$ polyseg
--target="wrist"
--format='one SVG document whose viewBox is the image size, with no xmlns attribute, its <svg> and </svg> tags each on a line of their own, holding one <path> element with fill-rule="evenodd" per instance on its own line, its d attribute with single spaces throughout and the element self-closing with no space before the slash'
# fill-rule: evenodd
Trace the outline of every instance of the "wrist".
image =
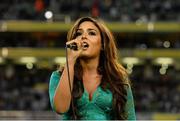
<svg viewBox="0 0 180 121">
<path fill-rule="evenodd" d="M 68 64 L 70 65 L 74 65 L 76 61 L 76 59 L 72 58 L 68 58 Z"/>
</svg>

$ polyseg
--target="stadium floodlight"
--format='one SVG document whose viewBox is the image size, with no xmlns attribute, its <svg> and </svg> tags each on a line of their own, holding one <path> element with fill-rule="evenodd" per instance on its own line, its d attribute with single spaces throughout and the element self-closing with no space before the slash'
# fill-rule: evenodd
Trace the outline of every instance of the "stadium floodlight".
<svg viewBox="0 0 180 121">
<path fill-rule="evenodd" d="M 122 60 L 123 63 L 127 64 L 131 64 L 135 65 L 141 62 L 140 61 L 138 58 L 134 57 L 124 57 Z"/>
<path fill-rule="evenodd" d="M 0 63 L 3 63 L 4 61 L 2 57 L 0 57 Z"/>
<path fill-rule="evenodd" d="M 26 66 L 27 69 L 32 69 L 33 67 L 33 63 L 27 63 Z"/>
<path fill-rule="evenodd" d="M 147 26 L 148 31 L 150 32 L 154 31 L 154 23 L 150 22 L 149 22 Z"/>
<path fill-rule="evenodd" d="M 170 46 L 170 42 L 169 41 L 165 41 L 163 44 L 163 45 L 165 48 L 169 48 Z"/>
<path fill-rule="evenodd" d="M 26 63 L 36 63 L 37 61 L 38 60 L 34 57 L 21 57 L 19 61 L 22 63 L 28 64 Z"/>
<path fill-rule="evenodd" d="M 173 64 L 174 61 L 173 58 L 165 57 L 159 57 L 155 59 L 155 63 L 162 65 L 169 65 Z"/>
<path fill-rule="evenodd" d="M 64 57 L 56 57 L 54 60 L 55 63 L 58 64 L 64 64 L 66 62 L 66 58 Z"/>
<path fill-rule="evenodd" d="M 46 11 L 45 14 L 45 18 L 49 20 L 50 19 L 52 19 L 53 15 L 52 11 Z"/>
<path fill-rule="evenodd" d="M 140 60 L 138 58 L 134 57 L 124 57 L 122 60 L 123 63 L 126 64 L 127 68 L 126 69 L 129 75 L 130 74 L 134 71 L 133 70 L 134 65 L 141 63 L 140 62 Z"/>
<path fill-rule="evenodd" d="M 8 49 L 9 48 L 2 48 L 2 55 L 3 57 L 7 57 L 9 52 Z"/>
</svg>

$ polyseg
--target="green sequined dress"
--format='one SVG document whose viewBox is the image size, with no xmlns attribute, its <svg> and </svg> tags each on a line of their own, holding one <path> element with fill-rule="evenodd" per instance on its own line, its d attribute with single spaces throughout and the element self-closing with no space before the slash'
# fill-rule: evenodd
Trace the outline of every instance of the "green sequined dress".
<svg viewBox="0 0 180 121">
<path fill-rule="evenodd" d="M 95 91 L 93 94 L 92 100 L 90 102 L 88 93 L 84 88 L 84 92 L 81 98 L 77 100 L 77 106 L 79 113 L 82 117 L 82 120 L 109 120 L 113 119 L 112 115 L 112 102 L 113 98 L 112 94 L 110 90 L 104 90 L 99 86 Z M 49 92 L 50 102 L 53 110 L 55 110 L 54 101 L 54 97 L 56 88 L 58 85 L 60 78 L 61 75 L 60 74 L 58 71 L 54 71 L 51 76 L 49 86 Z M 131 88 L 128 88 L 127 91 L 127 101 L 126 105 L 125 110 L 126 111 L 128 116 L 128 120 L 136 120 L 134 105 L 134 102 L 132 94 Z M 69 117 L 68 112 L 66 113 L 61 114 L 63 119 L 69 119 Z"/>
</svg>

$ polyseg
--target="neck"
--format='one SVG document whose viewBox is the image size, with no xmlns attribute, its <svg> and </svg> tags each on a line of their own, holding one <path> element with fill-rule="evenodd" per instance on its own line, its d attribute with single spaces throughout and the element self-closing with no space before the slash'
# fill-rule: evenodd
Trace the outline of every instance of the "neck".
<svg viewBox="0 0 180 121">
<path fill-rule="evenodd" d="M 99 57 L 92 59 L 88 59 L 84 60 L 84 59 L 79 62 L 81 63 L 83 70 L 83 74 L 97 74 L 98 73 L 97 70 L 99 63 Z"/>
</svg>

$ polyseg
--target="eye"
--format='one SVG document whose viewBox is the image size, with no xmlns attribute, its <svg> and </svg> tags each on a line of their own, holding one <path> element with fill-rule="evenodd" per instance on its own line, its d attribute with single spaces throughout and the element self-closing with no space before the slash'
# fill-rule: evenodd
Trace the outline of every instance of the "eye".
<svg viewBox="0 0 180 121">
<path fill-rule="evenodd" d="M 76 33 L 76 37 L 82 35 L 82 33 L 77 31 Z"/>
<path fill-rule="evenodd" d="M 96 35 L 96 32 L 91 31 L 87 34 L 92 35 Z"/>
</svg>

